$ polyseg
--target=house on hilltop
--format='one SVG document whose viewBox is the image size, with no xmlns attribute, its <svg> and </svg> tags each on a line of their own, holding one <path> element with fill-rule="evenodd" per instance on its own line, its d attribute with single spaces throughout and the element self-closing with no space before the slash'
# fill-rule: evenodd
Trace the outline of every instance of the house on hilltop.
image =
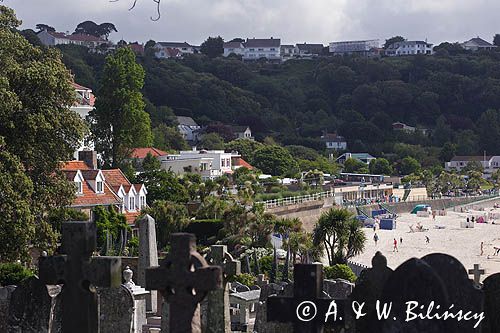
<svg viewBox="0 0 500 333">
<path fill-rule="evenodd" d="M 71 83 L 75 91 L 76 98 L 74 104 L 69 109 L 75 112 L 83 119 L 86 120 L 90 112 L 94 109 L 95 101 L 95 97 L 91 89 L 74 82 Z M 74 153 L 74 158 L 78 160 L 78 152 L 85 150 L 94 150 L 94 144 L 88 137 L 80 142 L 80 146 Z"/>
<path fill-rule="evenodd" d="M 329 45 L 329 52 L 334 55 L 354 55 L 369 56 L 378 52 L 374 51 L 379 49 L 379 40 L 376 39 L 374 40 L 344 41 L 332 42 Z"/>
<path fill-rule="evenodd" d="M 165 58 L 180 58 L 186 55 L 192 54 L 196 53 L 195 47 L 191 45 L 186 42 L 157 42 L 154 46 L 155 53 L 155 57 L 160 59 Z"/>
<path fill-rule="evenodd" d="M 281 40 L 272 37 L 268 39 L 258 39 L 254 38 L 245 40 L 247 41 L 244 44 L 244 49 L 242 59 L 248 61 L 253 61 L 258 60 L 263 58 L 272 61 L 281 61 Z"/>
<path fill-rule="evenodd" d="M 309 44 L 304 42 L 303 44 L 296 44 L 296 48 L 298 55 L 302 57 L 305 56 L 309 56 L 309 57 L 322 55 L 321 54 L 323 53 L 324 45 L 322 44 Z"/>
<path fill-rule="evenodd" d="M 232 41 L 230 42 L 225 42 L 223 45 L 223 57 L 227 57 L 232 54 L 237 55 L 243 55 L 244 51 L 244 44 L 238 41 Z"/>
<path fill-rule="evenodd" d="M 472 51 L 487 50 L 492 50 L 498 47 L 478 37 L 469 40 L 461 44 L 462 47 L 466 50 Z"/>
<path fill-rule="evenodd" d="M 401 41 L 403 42 L 398 42 L 391 44 L 385 51 L 386 56 L 396 56 L 415 55 L 419 54 L 426 55 L 433 55 L 433 44 L 428 43 L 425 41 Z"/>
<path fill-rule="evenodd" d="M 477 155 L 478 156 L 454 156 L 449 162 L 445 162 L 445 170 L 450 171 L 454 170 L 459 172 L 463 169 L 470 163 L 477 164 L 481 166 L 483 170 L 483 174 L 482 177 L 488 179 L 496 170 L 500 169 L 500 156 L 495 156 L 485 155 L 481 156 Z"/>
<path fill-rule="evenodd" d="M 232 126 L 230 127 L 234 137 L 237 139 L 245 139 L 254 140 L 254 137 L 252 136 L 252 132 L 249 126 Z"/>
<path fill-rule="evenodd" d="M 349 153 L 347 152 L 338 157 L 336 160 L 339 164 L 344 164 L 347 159 L 352 158 L 362 162 L 368 165 L 372 160 L 377 159 L 368 153 Z"/>
<path fill-rule="evenodd" d="M 321 136 L 321 140 L 324 142 L 327 149 L 339 150 L 343 150 L 347 149 L 347 143 L 344 137 L 336 134 L 337 133 L 326 133 Z"/>
<path fill-rule="evenodd" d="M 43 45 L 47 46 L 66 45 L 77 45 L 84 46 L 90 49 L 94 50 L 100 46 L 110 46 L 111 42 L 99 37 L 83 34 L 68 34 L 60 32 L 56 32 L 43 30 L 39 32 L 38 31 L 37 35 Z"/>
</svg>

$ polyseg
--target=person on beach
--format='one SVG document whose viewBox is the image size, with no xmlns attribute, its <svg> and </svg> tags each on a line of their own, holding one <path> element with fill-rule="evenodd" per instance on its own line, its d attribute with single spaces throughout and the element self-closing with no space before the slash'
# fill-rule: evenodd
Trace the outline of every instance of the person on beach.
<svg viewBox="0 0 500 333">
<path fill-rule="evenodd" d="M 480 247 L 480 256 L 483 256 L 484 251 L 483 246 L 483 242 L 481 242 Z"/>
<path fill-rule="evenodd" d="M 403 240 L 401 236 L 400 239 L 399 243 L 402 244 L 403 242 Z"/>
<path fill-rule="evenodd" d="M 434 210 L 433 209 L 432 214 L 433 221 L 435 221 L 436 215 L 436 211 Z"/>
<path fill-rule="evenodd" d="M 397 242 L 396 238 L 394 238 L 393 245 L 393 252 L 399 252 L 398 249 Z"/>
<path fill-rule="evenodd" d="M 430 242 L 430 238 L 427 236 L 425 236 L 426 240 L 426 244 L 429 244 Z"/>
<path fill-rule="evenodd" d="M 375 245 L 377 245 L 379 238 L 377 234 L 375 233 L 373 238 L 375 243 Z"/>
</svg>

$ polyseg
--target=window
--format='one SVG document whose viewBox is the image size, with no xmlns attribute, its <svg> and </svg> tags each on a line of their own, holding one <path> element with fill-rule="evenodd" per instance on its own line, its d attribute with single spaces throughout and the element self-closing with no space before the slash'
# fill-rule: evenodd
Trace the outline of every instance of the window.
<svg viewBox="0 0 500 333">
<path fill-rule="evenodd" d="M 264 49 L 263 48 L 259 48 L 258 51 L 264 51 Z"/>
<path fill-rule="evenodd" d="M 225 159 L 222 159 L 221 162 L 221 167 L 225 167 Z"/>
<path fill-rule="evenodd" d="M 273 48 L 270 48 L 270 51 L 275 51 L 277 49 Z"/>
<path fill-rule="evenodd" d="M 138 208 L 142 208 L 141 209 L 146 206 L 146 202 L 145 198 L 146 200 L 145 196 L 140 196 L 140 207 Z"/>
<path fill-rule="evenodd" d="M 129 210 L 135 210 L 135 197 L 130 197 L 129 202 Z"/>
<path fill-rule="evenodd" d="M 83 194 L 83 187 L 82 182 L 77 181 L 75 182 L 76 188 L 76 193 L 79 194 Z"/>
<path fill-rule="evenodd" d="M 104 193 L 103 186 L 103 182 L 101 181 L 97 181 L 96 184 L 96 193 Z"/>
<path fill-rule="evenodd" d="M 249 51 L 255 51 L 255 49 L 254 48 L 250 48 Z"/>
</svg>

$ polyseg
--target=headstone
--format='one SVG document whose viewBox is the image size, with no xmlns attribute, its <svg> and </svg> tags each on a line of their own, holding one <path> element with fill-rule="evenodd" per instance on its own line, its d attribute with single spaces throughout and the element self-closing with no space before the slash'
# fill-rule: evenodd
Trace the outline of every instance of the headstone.
<svg viewBox="0 0 500 333">
<path fill-rule="evenodd" d="M 235 281 L 230 284 L 230 288 L 232 292 L 241 292 L 250 291 L 250 288 L 247 286 L 239 282 Z"/>
<path fill-rule="evenodd" d="M 62 227 L 62 251 L 65 255 L 50 257 L 40 258 L 39 267 L 40 279 L 42 283 L 51 285 L 63 283 L 61 295 L 62 299 L 62 332 L 83 332 L 90 333 L 99 332 L 98 307 L 97 295 L 94 287 L 119 287 L 121 283 L 121 259 L 117 257 L 106 257 L 90 258 L 96 247 L 96 225 L 92 222 L 86 221 L 84 222 L 63 222 Z"/>
<path fill-rule="evenodd" d="M 267 299 L 267 317 L 268 321 L 290 322 L 293 323 L 293 331 L 297 333 L 300 332 L 323 332 L 324 327 L 328 325 L 340 325 L 343 321 L 345 302 L 334 300 L 337 304 L 337 309 L 338 317 L 335 323 L 331 322 L 325 323 L 325 316 L 333 300 L 324 296 L 323 291 L 323 266 L 320 264 L 295 264 L 294 271 L 293 297 L 287 296 L 272 296 Z"/>
<path fill-rule="evenodd" d="M 347 321 L 355 326 L 356 332 L 365 333 L 373 332 L 371 324 L 376 315 L 375 310 L 376 301 L 380 299 L 385 283 L 392 273 L 392 269 L 387 267 L 387 260 L 380 252 L 376 252 L 375 256 L 372 259 L 372 267 L 361 271 L 360 276 L 356 279 L 355 287 L 351 295 L 350 299 L 359 303 L 365 303 L 366 316 L 359 318 L 355 321 Z"/>
<path fill-rule="evenodd" d="M 469 278 L 466 270 L 462 264 L 455 258 L 446 254 L 437 253 L 424 256 L 422 260 L 429 264 L 442 280 L 447 292 L 449 302 L 456 308 L 465 310 L 463 312 L 471 311 L 475 313 L 482 311 L 484 294 Z M 460 332 L 476 332 L 478 331 L 475 327 L 475 321 L 460 321 L 459 326 Z"/>
<path fill-rule="evenodd" d="M 1 287 L 0 285 L 0 332 L 6 332 L 7 330 L 7 325 L 9 314 L 9 307 L 12 294 L 16 288 L 16 286 L 9 286 Z"/>
<path fill-rule="evenodd" d="M 100 332 L 114 332 L 135 333 L 133 329 L 134 325 L 134 299 L 130 290 L 124 286 L 120 286 L 119 288 L 98 288 L 98 292 L 100 308 L 99 310 Z"/>
<path fill-rule="evenodd" d="M 274 295 L 282 294 L 284 287 L 280 285 L 274 283 L 262 284 L 260 293 L 259 302 L 257 305 L 256 316 L 255 320 L 254 331 L 260 333 L 277 333 L 288 332 L 292 330 L 292 323 L 281 323 L 271 322 L 273 323 L 267 321 L 267 301 L 269 296 Z M 293 296 L 293 293 L 289 293 L 291 294 L 286 296 Z"/>
<path fill-rule="evenodd" d="M 469 269 L 468 273 L 469 275 L 473 275 L 474 282 L 479 288 L 480 284 L 480 280 L 482 274 L 483 275 L 485 274 L 485 270 L 484 269 L 480 269 L 480 265 L 478 264 L 474 264 L 474 268 L 473 269 Z"/>
<path fill-rule="evenodd" d="M 354 284 L 346 280 L 342 279 L 336 279 L 334 280 L 324 280 L 323 287 L 323 291 L 327 294 L 332 298 L 339 299 L 348 299 L 351 294 L 354 288 Z"/>
<path fill-rule="evenodd" d="M 139 233 L 139 253 L 137 275 L 137 281 L 140 286 L 144 287 L 146 284 L 145 272 L 148 267 L 158 266 L 158 256 L 156 236 L 155 221 L 151 216 L 147 214 L 138 221 Z M 157 290 L 151 290 L 150 295 L 146 296 L 146 310 L 153 313 L 157 313 Z"/>
<path fill-rule="evenodd" d="M 250 324 L 250 311 L 254 311 L 255 304 L 259 302 L 260 290 L 253 290 L 239 293 L 234 293 L 230 295 L 230 300 L 231 304 L 237 305 L 239 312 L 237 321 L 232 321 L 230 330 L 244 332 L 253 332 L 252 328 Z"/>
<path fill-rule="evenodd" d="M 265 285 L 269 284 L 269 280 L 266 279 L 264 274 L 258 274 L 257 279 L 255 284 L 261 287 Z"/>
<path fill-rule="evenodd" d="M 445 333 L 459 332 L 456 326 L 456 322 L 433 319 L 407 321 L 407 306 L 406 302 L 411 301 L 418 302 L 419 306 L 428 306 L 432 301 L 446 309 L 451 305 L 448 296 L 446 288 L 443 281 L 430 265 L 420 259 L 412 258 L 401 265 L 393 272 L 387 280 L 380 300 L 382 304 L 392 304 L 391 318 L 379 320 L 374 320 L 371 322 L 372 332 L 374 331 L 383 333 L 388 332 L 414 332 Z"/>
<path fill-rule="evenodd" d="M 35 275 L 25 280 L 16 288 L 11 297 L 9 311 L 8 328 L 6 331 L 13 333 L 17 332 L 22 333 L 39 333 L 50 332 L 53 320 L 51 319 L 59 315 L 61 310 L 59 306 L 55 309 L 55 303 L 53 306 L 53 298 L 49 295 L 47 287 Z M 52 312 L 57 313 L 52 317 Z"/>
<path fill-rule="evenodd" d="M 147 324 L 146 300 L 146 296 L 149 295 L 149 291 L 147 291 L 143 288 L 137 285 L 133 281 L 133 272 L 128 265 L 127 267 L 126 265 L 123 275 L 124 282 L 123 286 L 125 287 L 132 293 L 134 301 L 133 328 L 133 332 L 142 332 L 142 327 Z"/>
<path fill-rule="evenodd" d="M 223 269 L 223 288 L 209 291 L 204 303 L 206 302 L 207 311 L 205 317 L 202 310 L 202 327 L 204 332 L 219 333 L 229 332 L 231 329 L 231 325 L 229 307 L 229 295 L 227 283 L 227 279 L 241 273 L 241 265 L 240 261 L 234 259 L 227 251 L 227 247 L 224 245 L 212 245 L 209 252 L 205 258 L 208 264 L 219 266 Z"/>
<path fill-rule="evenodd" d="M 499 317 L 500 309 L 500 273 L 496 273 L 486 278 L 483 283 L 483 291 L 485 296 L 484 301 L 485 320 L 482 326 L 482 333 L 497 333 L 500 327 L 500 315 Z"/>
<path fill-rule="evenodd" d="M 151 267 L 146 270 L 146 290 L 159 290 L 168 306 L 162 306 L 162 332 L 201 332 L 199 313 L 199 304 L 205 297 L 208 292 L 222 287 L 222 269 L 217 266 L 209 266 L 205 260 L 196 250 L 196 243 L 194 235 L 183 233 L 171 234 L 171 251 L 164 260 L 162 260 L 159 267 Z"/>
</svg>

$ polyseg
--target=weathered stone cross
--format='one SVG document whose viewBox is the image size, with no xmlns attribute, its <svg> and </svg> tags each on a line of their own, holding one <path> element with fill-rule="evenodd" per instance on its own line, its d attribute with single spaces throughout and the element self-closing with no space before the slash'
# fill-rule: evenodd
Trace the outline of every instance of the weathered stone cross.
<svg viewBox="0 0 500 333">
<path fill-rule="evenodd" d="M 195 313 L 198 309 L 198 305 L 209 291 L 222 288 L 222 269 L 217 266 L 208 266 L 206 261 L 196 250 L 196 243 L 194 235 L 185 233 L 176 233 L 171 235 L 171 251 L 167 257 L 160 262 L 160 266 L 148 268 L 146 272 L 146 290 L 159 290 L 168 305 L 162 314 L 162 332 L 196 332 L 200 330 Z"/>
<path fill-rule="evenodd" d="M 474 268 L 468 270 L 468 274 L 474 276 L 474 282 L 476 285 L 480 285 L 480 277 L 485 274 L 485 270 L 484 269 L 480 269 L 480 265 L 478 264 L 474 264 Z"/>
<path fill-rule="evenodd" d="M 332 303 L 333 299 L 326 298 L 323 294 L 323 266 L 320 264 L 295 264 L 294 269 L 294 297 L 274 296 L 270 296 L 267 301 L 267 320 L 287 323 L 294 322 L 294 332 L 311 332 L 315 333 L 322 332 L 325 325 L 326 314 L 331 310 L 333 312 L 335 308 L 332 304 L 336 305 L 336 317 L 333 314 L 328 317 L 328 325 L 342 325 L 345 318 L 344 311 L 346 300 L 336 300 Z"/>
<path fill-rule="evenodd" d="M 119 287 L 121 283 L 121 257 L 106 257 L 90 258 L 96 247 L 96 223 L 88 222 L 66 222 L 62 224 L 62 251 L 65 255 L 40 258 L 39 267 L 40 280 L 46 284 L 64 284 L 62 291 L 62 332 L 71 332 L 94 333 L 99 331 L 98 307 L 95 286 L 102 287 Z"/>
<path fill-rule="evenodd" d="M 241 264 L 239 260 L 234 260 L 230 253 L 227 252 L 227 247 L 224 245 L 212 245 L 206 257 L 207 262 L 212 265 L 216 265 L 221 267 L 223 271 L 223 288 L 211 291 L 208 293 L 207 304 L 206 332 L 215 333 L 231 332 L 231 327 L 229 305 L 229 293 L 227 283 L 228 278 L 237 275 L 241 273 Z"/>
</svg>

